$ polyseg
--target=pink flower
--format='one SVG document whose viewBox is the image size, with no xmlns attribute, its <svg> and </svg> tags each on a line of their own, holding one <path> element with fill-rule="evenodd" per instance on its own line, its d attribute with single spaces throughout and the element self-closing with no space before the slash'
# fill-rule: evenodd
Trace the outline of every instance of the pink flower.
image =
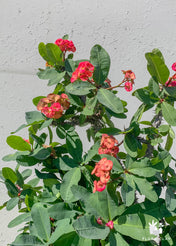
<svg viewBox="0 0 176 246">
<path fill-rule="evenodd" d="M 113 221 L 108 221 L 110 222 L 106 223 L 106 226 L 110 228 L 111 229 L 113 229 L 114 226 Z"/>
<path fill-rule="evenodd" d="M 123 70 L 121 71 L 125 74 L 125 78 L 129 80 L 129 79 L 134 80 L 136 77 L 133 71 L 132 73 L 132 70 L 123 71 L 125 70 Z"/>
<path fill-rule="evenodd" d="M 30 143 L 29 139 L 27 139 L 23 138 L 23 140 L 29 144 L 30 144 Z"/>
<path fill-rule="evenodd" d="M 168 87 L 175 87 L 176 85 L 176 81 L 174 80 L 170 82 L 169 80 L 164 84 Z"/>
<path fill-rule="evenodd" d="M 97 191 L 101 192 L 102 191 L 106 188 L 106 184 L 105 184 L 100 181 L 97 182 L 95 179 L 94 183 L 94 187 L 93 192 L 94 193 Z"/>
<path fill-rule="evenodd" d="M 172 64 L 172 70 L 175 71 L 176 71 L 176 62 Z"/>
<path fill-rule="evenodd" d="M 97 222 L 98 224 L 103 225 L 103 223 L 100 217 L 99 219 L 98 217 Z"/>
<path fill-rule="evenodd" d="M 42 113 L 46 115 L 46 117 L 55 119 L 59 119 L 62 115 L 63 111 L 63 108 L 60 103 L 56 102 L 57 103 L 53 103 L 50 107 L 44 107 L 41 111 Z"/>
<path fill-rule="evenodd" d="M 125 90 L 129 92 L 133 89 L 133 84 L 130 82 L 126 82 L 125 85 Z"/>
<path fill-rule="evenodd" d="M 79 79 L 83 81 L 87 81 L 89 78 L 90 77 L 92 76 L 94 71 L 94 67 L 90 62 L 86 61 L 87 62 L 80 62 L 78 66 L 74 72 L 72 73 L 71 82 L 72 84 L 75 80 Z"/>
<path fill-rule="evenodd" d="M 59 46 L 59 47 L 63 53 L 64 52 L 68 51 L 75 52 L 76 50 L 76 49 L 72 41 L 61 39 L 57 39 L 55 42 L 56 45 Z"/>
<path fill-rule="evenodd" d="M 100 142 L 101 147 L 106 148 L 110 148 L 115 147 L 113 146 L 119 142 L 112 136 L 107 135 L 109 134 L 102 134 L 101 144 Z"/>
<path fill-rule="evenodd" d="M 102 171 L 110 171 L 111 170 L 113 166 L 113 162 L 111 160 L 107 160 L 107 158 L 102 158 L 99 162 L 100 167 Z"/>
</svg>

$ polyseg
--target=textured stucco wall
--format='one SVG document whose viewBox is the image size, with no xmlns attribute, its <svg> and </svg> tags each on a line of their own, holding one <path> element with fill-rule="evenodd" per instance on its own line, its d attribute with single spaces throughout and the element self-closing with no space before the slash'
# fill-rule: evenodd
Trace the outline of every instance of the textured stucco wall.
<svg viewBox="0 0 176 246">
<path fill-rule="evenodd" d="M 0 70 L 0 110 L 1 114 L 0 129 L 0 158 L 5 155 L 12 152 L 5 142 L 6 138 L 10 132 L 15 129 L 24 122 L 24 112 L 34 110 L 31 101 L 33 97 L 40 95 L 44 95 L 49 92 L 46 86 L 46 82 L 38 79 L 35 75 L 38 67 L 44 67 L 44 63 L 38 54 L 37 47 L 39 42 L 53 42 L 58 38 L 68 33 L 78 49 L 75 58 L 88 58 L 91 47 L 97 43 L 102 45 L 109 53 L 111 57 L 112 64 L 109 78 L 115 83 L 121 81 L 122 78 L 121 69 L 131 69 L 135 71 L 137 77 L 136 82 L 136 88 L 144 85 L 148 82 L 149 76 L 146 70 L 146 62 L 144 57 L 144 53 L 150 51 L 156 47 L 162 50 L 165 57 L 167 65 L 170 67 L 172 63 L 176 61 L 176 35 L 175 31 L 176 15 L 176 1 L 174 0 L 109 0 L 49 0 L 0 0 L 0 14 L 1 18 L 0 33 L 0 57 L 1 61 Z M 16 216 L 16 211 L 8 212 L 5 209 L 0 212 L 0 245 L 5 246 L 15 238 L 17 228 L 11 229 L 7 229 L 7 225 L 10 220 Z M 7 199 L 4 187 L 0 184 L 0 205 Z M 129 107 L 129 115 L 132 114 L 137 105 L 136 100 L 132 98 Z M 122 91 L 118 94 L 125 99 L 131 94 Z M 19 132 L 25 137 L 25 131 Z M 7 164 L 1 161 L 1 167 Z M 125 122 L 120 122 L 122 127 Z M 9 163 L 14 168 L 14 164 Z"/>
</svg>

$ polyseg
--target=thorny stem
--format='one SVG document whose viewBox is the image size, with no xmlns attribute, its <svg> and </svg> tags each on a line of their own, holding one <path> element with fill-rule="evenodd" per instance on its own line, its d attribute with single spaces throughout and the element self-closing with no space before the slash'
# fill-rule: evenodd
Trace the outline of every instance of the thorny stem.
<svg viewBox="0 0 176 246">
<path fill-rule="evenodd" d="M 111 90 L 118 87 L 125 82 L 124 80 L 117 85 L 112 87 L 106 88 L 107 90 Z"/>
</svg>

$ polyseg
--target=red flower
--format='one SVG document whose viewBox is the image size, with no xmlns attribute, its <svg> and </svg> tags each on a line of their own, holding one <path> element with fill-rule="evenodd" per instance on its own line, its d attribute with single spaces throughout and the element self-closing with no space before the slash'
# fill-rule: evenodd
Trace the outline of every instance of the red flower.
<svg viewBox="0 0 176 246">
<path fill-rule="evenodd" d="M 133 89 L 133 84 L 130 82 L 126 82 L 125 85 L 125 90 L 129 92 L 130 91 Z"/>
<path fill-rule="evenodd" d="M 165 84 L 165 86 L 170 87 L 176 87 L 176 80 L 168 80 Z M 170 83 L 170 81 L 171 81 L 171 82 Z"/>
<path fill-rule="evenodd" d="M 102 191 L 106 188 L 106 184 L 105 184 L 100 181 L 97 182 L 95 179 L 94 183 L 94 187 L 93 192 L 94 193 L 97 191 L 101 192 Z"/>
<path fill-rule="evenodd" d="M 136 77 L 133 71 L 132 73 L 132 70 L 128 70 L 126 71 L 122 70 L 122 71 L 125 75 L 125 79 L 129 80 L 133 80 L 137 78 Z"/>
<path fill-rule="evenodd" d="M 172 70 L 175 71 L 176 71 L 176 62 L 172 64 Z"/>
<path fill-rule="evenodd" d="M 107 158 L 102 158 L 99 162 L 100 167 L 102 171 L 110 171 L 111 170 L 113 166 L 113 162 L 111 160 L 107 160 Z"/>
<path fill-rule="evenodd" d="M 99 219 L 98 217 L 97 222 L 98 224 L 103 225 L 103 223 L 100 217 Z"/>
<path fill-rule="evenodd" d="M 63 53 L 64 52 L 68 51 L 75 52 L 76 50 L 76 49 L 72 41 L 61 39 L 57 39 L 55 42 L 56 45 L 59 46 L 59 47 Z"/>
<path fill-rule="evenodd" d="M 30 144 L 30 143 L 29 139 L 27 139 L 23 138 L 23 140 L 29 144 Z"/>
<path fill-rule="evenodd" d="M 110 222 L 106 223 L 106 226 L 110 228 L 111 229 L 113 229 L 114 226 L 113 221 L 108 221 Z"/>
<path fill-rule="evenodd" d="M 72 84 L 75 80 L 79 79 L 83 81 L 87 81 L 89 78 L 90 77 L 92 76 L 94 71 L 94 67 L 90 62 L 86 61 L 87 62 L 83 62 L 79 63 L 79 64 L 75 71 L 72 73 L 71 82 Z"/>
<path fill-rule="evenodd" d="M 63 93 L 61 95 L 53 94 L 55 93 L 51 93 L 45 98 L 40 99 L 39 104 L 38 102 L 37 109 L 39 110 L 49 118 L 58 119 L 63 116 L 63 110 L 67 110 L 69 108 L 70 104 L 69 100 L 67 95 Z"/>
</svg>

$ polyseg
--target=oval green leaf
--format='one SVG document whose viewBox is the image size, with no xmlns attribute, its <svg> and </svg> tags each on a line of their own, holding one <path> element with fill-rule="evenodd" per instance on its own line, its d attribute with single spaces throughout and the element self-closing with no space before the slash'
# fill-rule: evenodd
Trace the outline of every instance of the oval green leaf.
<svg viewBox="0 0 176 246">
<path fill-rule="evenodd" d="M 119 114 L 117 113 L 122 113 L 124 112 L 123 105 L 121 101 L 118 97 L 115 97 L 117 96 L 110 91 L 105 89 L 103 89 L 102 88 L 98 90 L 97 97 L 98 101 L 106 107 L 113 111 L 113 112 Z"/>
</svg>

